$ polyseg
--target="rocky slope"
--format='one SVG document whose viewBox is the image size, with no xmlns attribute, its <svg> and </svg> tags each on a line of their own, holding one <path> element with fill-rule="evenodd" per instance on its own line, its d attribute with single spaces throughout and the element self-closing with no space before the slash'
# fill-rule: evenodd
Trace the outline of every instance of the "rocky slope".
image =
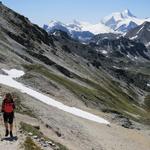
<svg viewBox="0 0 150 150">
<path fill-rule="evenodd" d="M 100 35 L 94 36 L 90 41 L 90 45 L 94 46 L 100 51 L 111 58 L 114 56 L 119 58 L 123 57 L 122 58 L 126 57 L 131 58 L 131 62 L 133 59 L 133 61 L 137 59 L 137 60 L 141 61 L 142 57 L 143 58 L 147 60 L 150 60 L 149 54 L 150 54 L 149 50 L 145 47 L 145 45 L 139 42 L 131 40 L 127 38 L 122 37 L 118 37 L 119 35 L 110 34 L 102 35 L 104 36 L 103 39 L 101 34 Z M 104 51 L 105 49 L 105 53 Z"/>
<path fill-rule="evenodd" d="M 126 32 L 128 33 L 124 36 L 131 39 L 132 40 L 138 41 L 142 43 L 148 48 L 150 48 L 150 22 L 144 22 L 143 24 L 139 26 L 128 32 Z"/>
<path fill-rule="evenodd" d="M 1 86 L 0 91 L 1 95 L 8 91 L 10 91 L 15 97 L 15 101 L 17 105 L 17 113 L 14 115 L 16 116 L 14 130 L 14 135 L 18 137 L 18 141 L 13 140 L 12 142 L 9 138 L 7 138 L 0 142 L 0 148 L 4 149 L 18 150 L 23 149 L 28 150 L 32 148 L 32 150 L 42 150 L 40 149 L 49 150 L 85 150 L 85 149 L 89 150 L 93 149 L 98 150 L 105 150 L 103 149 L 109 150 L 113 149 L 120 150 L 120 149 L 124 150 L 128 149 L 137 150 L 143 149 L 148 150 L 150 145 L 149 146 L 150 135 L 149 137 L 150 131 L 144 128 L 144 130 L 128 129 L 122 127 L 116 124 L 115 117 L 111 121 L 111 126 L 107 126 L 102 124 L 98 124 L 90 121 L 79 118 L 59 110 L 53 107 L 48 106 L 27 95 L 22 94 L 14 89 L 3 86 Z M 103 117 L 111 119 L 110 115 L 105 113 L 101 113 L 95 112 Z M 1 123 L 0 128 L 1 134 L 1 138 L 3 138 L 4 132 L 4 127 Z"/>
<path fill-rule="evenodd" d="M 149 112 L 150 114 L 149 95 L 150 90 L 149 83 L 150 76 L 149 59 L 144 55 L 147 50 L 143 44 L 134 42 L 123 38 L 116 40 L 102 42 L 102 46 L 90 44 L 88 45 L 82 44 L 68 36 L 66 32 L 56 31 L 55 34 L 48 35 L 46 31 L 33 24 L 26 18 L 13 11 L 2 4 L 0 4 L 0 69 L 5 68 L 9 69 L 14 68 L 24 70 L 26 74 L 24 76 L 17 80 L 32 88 L 58 100 L 69 106 L 74 106 L 79 108 L 107 118 L 112 122 L 114 122 L 114 127 L 109 129 L 109 127 L 97 124 L 84 120 L 41 103 L 25 94 L 21 94 L 19 98 L 22 104 L 19 108 L 20 111 L 27 110 L 22 112 L 33 117 L 33 114 L 48 126 L 50 131 L 57 133 L 53 138 L 58 142 L 66 146 L 70 149 L 98 149 L 120 149 L 123 142 L 123 150 L 129 144 L 125 143 L 128 133 L 131 135 L 134 131 L 136 137 L 138 133 L 135 129 L 131 132 L 117 125 L 120 125 L 129 128 L 135 128 L 146 129 L 150 123 Z M 134 51 L 139 57 L 135 62 L 130 58 L 128 58 L 126 52 L 134 56 L 131 48 L 128 48 L 127 44 L 134 45 Z M 145 150 L 149 146 L 148 144 L 149 136 L 141 133 L 140 139 L 142 136 Z M 7 91 L 15 91 L 1 84 L 1 87 L 2 95 Z M 130 143 L 129 147 L 139 147 L 138 143 L 139 139 L 136 139 L 137 144 Z M 121 136 L 120 146 L 115 146 Z M 118 50 L 123 56 L 114 55 Z M 100 136 L 102 131 L 106 131 L 103 136 Z M 109 141 L 116 137 L 113 143 Z M 109 42 L 111 46 L 111 49 L 106 48 L 109 46 Z M 109 54 L 109 49 L 113 52 Z M 58 138 L 60 134 L 61 132 L 61 138 Z M 118 129 L 116 133 L 111 131 L 115 131 Z M 131 137 L 132 141 L 135 137 Z M 120 136 L 113 136 L 116 134 Z M 100 141 L 104 138 L 103 142 Z M 1 69 L 0 73 L 3 73 Z M 123 132 L 125 134 L 119 134 Z"/>
</svg>

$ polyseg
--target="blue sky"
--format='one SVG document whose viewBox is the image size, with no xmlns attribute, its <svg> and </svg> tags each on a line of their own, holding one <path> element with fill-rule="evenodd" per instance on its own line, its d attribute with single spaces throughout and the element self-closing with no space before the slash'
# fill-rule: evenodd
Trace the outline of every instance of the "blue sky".
<svg viewBox="0 0 150 150">
<path fill-rule="evenodd" d="M 27 17 L 33 22 L 41 26 L 45 23 L 46 24 L 51 20 L 58 20 L 66 23 L 70 22 L 75 19 L 77 20 L 86 21 L 93 23 L 96 23 L 100 21 L 104 16 L 108 15 L 113 12 L 120 11 L 121 11 L 127 8 L 135 15 L 141 18 L 143 18 L 150 17 L 150 8 L 149 10 L 150 4 L 150 0 L 1 0 L 4 4 L 16 11 Z"/>
</svg>

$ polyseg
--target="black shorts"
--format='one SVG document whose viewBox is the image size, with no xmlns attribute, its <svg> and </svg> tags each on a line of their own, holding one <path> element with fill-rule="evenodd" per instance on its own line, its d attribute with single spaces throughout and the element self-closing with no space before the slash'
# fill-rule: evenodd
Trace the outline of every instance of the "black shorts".
<svg viewBox="0 0 150 150">
<path fill-rule="evenodd" d="M 5 113 L 4 111 L 3 116 L 4 122 L 7 123 L 12 124 L 13 122 L 14 116 L 14 112 L 10 113 Z"/>
</svg>

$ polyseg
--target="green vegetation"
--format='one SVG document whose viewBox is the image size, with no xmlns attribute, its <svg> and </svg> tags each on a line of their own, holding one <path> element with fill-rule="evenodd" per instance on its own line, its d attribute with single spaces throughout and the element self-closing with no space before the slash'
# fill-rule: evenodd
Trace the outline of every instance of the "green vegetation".
<svg viewBox="0 0 150 150">
<path fill-rule="evenodd" d="M 150 95 L 147 95 L 145 98 L 145 103 L 148 110 L 150 113 Z"/>
<path fill-rule="evenodd" d="M 128 114 L 126 112 L 141 116 L 141 117 L 145 117 L 145 112 L 140 109 L 137 107 L 135 106 L 139 106 L 138 103 L 135 102 L 134 99 L 121 90 L 120 86 L 119 88 L 119 83 L 115 82 L 110 79 L 109 80 L 105 79 L 102 85 L 91 80 L 79 77 L 80 76 L 75 76 L 77 79 L 89 85 L 88 87 L 83 86 L 72 80 L 71 80 L 68 78 L 58 75 L 48 70 L 43 66 L 39 65 L 24 65 L 24 66 L 27 70 L 28 71 L 33 71 L 43 75 L 49 79 L 54 81 L 57 83 L 62 85 L 73 93 L 87 105 L 91 104 L 98 107 L 102 107 L 100 106 L 102 105 L 106 107 L 103 109 L 114 111 L 116 111 L 127 116 Z M 134 93 L 131 89 L 132 95 L 134 94 Z M 136 119 L 137 121 L 137 117 L 132 119 Z"/>
<path fill-rule="evenodd" d="M 43 137 L 43 135 L 38 129 L 33 126 L 23 122 L 21 122 L 20 125 L 20 129 L 28 133 L 30 132 L 34 135 L 38 136 L 39 138 Z"/>
<path fill-rule="evenodd" d="M 24 143 L 24 149 L 27 150 L 43 150 L 39 147 L 38 147 L 30 137 L 27 137 Z"/>
<path fill-rule="evenodd" d="M 25 132 L 29 133 L 30 132 L 34 135 L 38 136 L 39 138 L 43 138 L 47 141 L 52 141 L 55 145 L 59 146 L 60 150 L 68 150 L 65 146 L 52 140 L 47 137 L 35 127 L 29 124 L 22 122 L 20 124 L 20 129 L 24 131 Z"/>
</svg>

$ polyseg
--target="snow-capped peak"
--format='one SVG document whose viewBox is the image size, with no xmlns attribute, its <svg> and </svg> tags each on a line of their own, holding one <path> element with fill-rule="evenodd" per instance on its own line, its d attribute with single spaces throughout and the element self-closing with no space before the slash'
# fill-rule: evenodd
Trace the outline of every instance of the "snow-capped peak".
<svg viewBox="0 0 150 150">
<path fill-rule="evenodd" d="M 128 10 L 130 9 L 125 9 L 124 11 L 120 12 L 115 12 L 103 18 L 105 19 L 102 19 L 102 23 L 107 24 L 108 22 L 113 23 L 114 22 L 118 22 L 128 18 L 133 18 L 131 17 L 135 18 L 135 16 Z"/>
<path fill-rule="evenodd" d="M 48 32 L 52 31 L 53 32 L 55 30 L 60 30 L 68 33 L 69 35 L 69 31 L 67 25 L 61 22 L 56 20 L 52 20 L 52 22 L 51 20 L 47 26 L 46 24 L 42 27 Z"/>
<path fill-rule="evenodd" d="M 51 20 L 49 23 L 49 27 L 52 27 L 56 25 L 60 25 L 64 26 L 65 24 L 59 21 L 55 20 Z"/>
<path fill-rule="evenodd" d="M 77 20 L 74 19 L 73 22 L 73 24 L 77 25 L 81 25 L 81 22 Z"/>
<path fill-rule="evenodd" d="M 111 28 L 116 31 L 124 33 L 136 27 L 141 24 L 146 20 L 144 19 L 140 19 L 136 17 L 131 13 L 129 9 L 125 9 L 124 11 L 120 12 L 116 12 L 109 15 L 103 18 L 101 22 L 105 25 Z"/>
<path fill-rule="evenodd" d="M 124 18 L 128 18 L 131 17 L 136 18 L 130 11 L 129 9 L 125 9 L 125 10 L 121 12 L 121 13 Z"/>
<path fill-rule="evenodd" d="M 80 39 L 82 34 L 83 37 L 88 36 L 88 39 L 96 34 L 104 33 L 115 32 L 107 26 L 106 26 L 100 22 L 96 24 L 92 24 L 87 22 L 74 20 L 72 23 L 65 24 L 59 21 L 53 20 L 51 21 L 50 21 L 49 25 L 44 25 L 43 28 L 49 33 L 50 33 L 57 29 L 58 30 L 64 31 L 66 32 L 73 37 L 78 37 L 79 35 Z"/>
</svg>

